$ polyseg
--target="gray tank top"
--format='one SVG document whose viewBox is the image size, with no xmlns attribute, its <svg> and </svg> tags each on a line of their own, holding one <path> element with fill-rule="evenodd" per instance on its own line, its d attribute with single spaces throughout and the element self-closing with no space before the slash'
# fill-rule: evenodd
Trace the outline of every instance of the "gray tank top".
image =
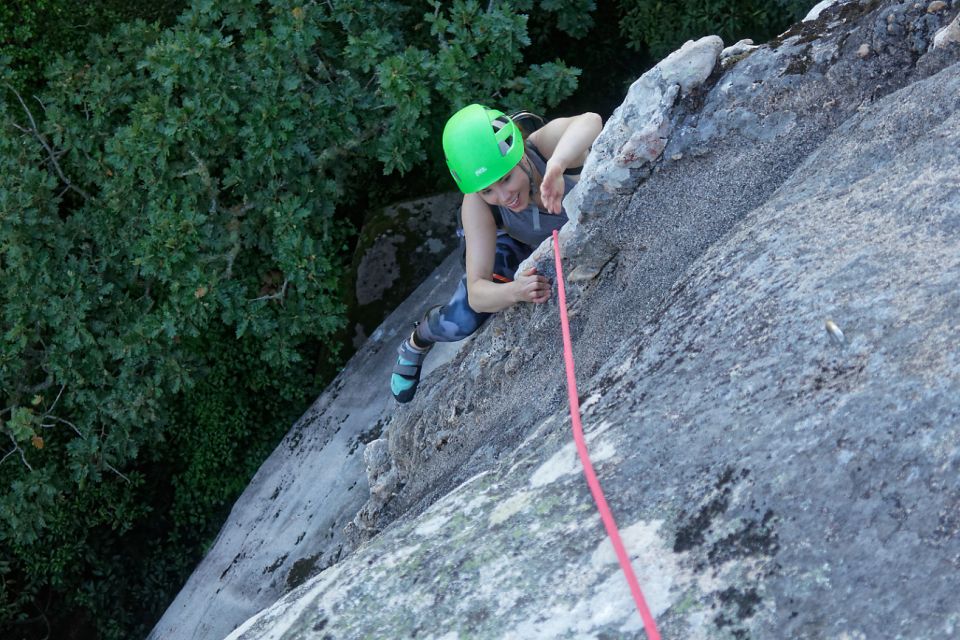
<svg viewBox="0 0 960 640">
<path fill-rule="evenodd" d="M 527 208 L 518 212 L 513 211 L 507 207 L 499 206 L 495 208 L 494 216 L 497 223 L 509 236 L 532 247 L 536 247 L 545 239 L 551 236 L 554 230 L 559 230 L 568 219 L 565 208 L 558 214 L 553 214 L 539 209 L 532 201 Z M 527 156 L 537 169 L 541 176 L 545 173 L 546 162 L 537 148 L 527 140 Z M 576 181 L 567 175 L 563 175 L 565 196 L 576 185 Z"/>
</svg>

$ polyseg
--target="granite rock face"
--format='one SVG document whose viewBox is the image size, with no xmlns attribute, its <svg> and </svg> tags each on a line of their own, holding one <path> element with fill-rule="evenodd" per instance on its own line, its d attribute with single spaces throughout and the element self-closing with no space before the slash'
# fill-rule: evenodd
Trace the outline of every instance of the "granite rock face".
<svg viewBox="0 0 960 640">
<path fill-rule="evenodd" d="M 352 266 L 355 307 L 352 313 L 355 335 L 354 346 L 359 349 L 380 323 L 415 290 L 459 243 L 457 232 L 461 194 L 450 192 L 391 205 L 368 216 L 359 236 Z"/>
<path fill-rule="evenodd" d="M 595 373 L 580 379 L 589 446 L 653 613 L 666 638 L 942 638 L 956 635 L 960 621 L 960 517 L 960 176 L 960 62 L 875 102 L 852 116 L 819 146 L 764 204 L 754 209 L 684 272 L 652 319 L 625 333 Z M 525 426 L 525 439 L 415 516 L 401 518 L 346 559 L 242 627 L 232 638 L 644 638 L 638 616 L 582 480 L 561 401 L 550 414 Z M 605 273 L 579 303 L 616 291 L 617 275 Z"/>
<path fill-rule="evenodd" d="M 591 454 L 644 592 L 665 638 L 945 638 L 960 631 L 960 370 L 960 45 L 934 42 L 960 11 L 957 1 L 931 11 L 928 3 L 853 1 L 830 4 L 771 43 L 726 52 L 713 37 L 690 44 L 667 59 L 693 74 L 669 76 L 665 61 L 638 80 L 594 147 L 581 183 L 565 203 L 575 222 L 561 233 L 566 273 L 579 275 L 567 288 L 584 423 Z M 366 446 L 365 475 L 375 487 L 340 539 L 339 561 L 242 625 L 230 638 L 643 638 L 642 626 L 586 487 L 570 438 L 556 302 L 503 311 L 425 378 L 413 403 L 376 411 L 383 435 Z M 553 274 L 551 250 L 545 245 L 534 256 L 542 273 Z M 380 402 L 380 383 L 368 384 L 370 405 Z M 448 291 L 437 290 L 417 303 L 442 302 Z"/>
<path fill-rule="evenodd" d="M 150 634 L 150 640 L 220 640 L 252 615 L 348 554 L 353 546 L 344 533 L 381 479 L 367 474 L 378 466 L 371 456 L 379 448 L 365 446 L 376 441 L 396 404 L 389 392 L 389 372 L 396 358 L 395 348 L 410 331 L 412 320 L 424 311 L 427 301 L 450 292 L 462 275 L 459 255 L 451 255 L 387 318 L 292 429 L 260 469 L 233 508 L 215 543 Z M 424 371 L 426 375 L 452 357 L 461 345 L 452 344 L 436 347 Z"/>
</svg>

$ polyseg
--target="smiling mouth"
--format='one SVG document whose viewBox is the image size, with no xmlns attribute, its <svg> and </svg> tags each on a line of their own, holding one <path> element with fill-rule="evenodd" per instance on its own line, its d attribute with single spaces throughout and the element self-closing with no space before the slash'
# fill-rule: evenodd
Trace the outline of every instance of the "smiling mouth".
<svg viewBox="0 0 960 640">
<path fill-rule="evenodd" d="M 511 209 L 514 209 L 519 206 L 520 202 L 520 198 L 519 194 L 518 194 L 515 199 L 510 202 L 506 203 L 506 206 Z"/>
</svg>

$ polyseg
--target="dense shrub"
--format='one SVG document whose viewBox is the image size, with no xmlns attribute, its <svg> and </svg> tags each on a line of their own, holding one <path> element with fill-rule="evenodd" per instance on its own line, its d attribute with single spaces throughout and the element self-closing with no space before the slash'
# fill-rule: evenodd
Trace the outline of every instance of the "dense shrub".
<svg viewBox="0 0 960 640">
<path fill-rule="evenodd" d="M 792 23 L 802 18 L 815 2 L 807 0 L 695 0 L 688 2 L 672 2 L 664 0 L 620 0 L 623 17 L 620 27 L 634 49 L 648 51 L 653 60 L 660 60 L 688 40 L 710 35 L 719 35 L 728 46 L 743 38 L 750 38 L 760 44 L 783 31 Z"/>
<path fill-rule="evenodd" d="M 498 4 L 465 1 L 424 3 L 347 0 L 304 4 L 279 0 L 198 0 L 170 30 L 142 22 L 130 23 L 47 66 L 45 81 L 33 96 L 9 66 L 1 71 L 0 136 L 0 293 L 3 340 L 0 344 L 0 431 L 8 445 L 0 452 L 0 597 L 4 637 L 56 636 L 126 638 L 140 634 L 162 608 L 252 472 L 335 366 L 344 314 L 342 278 L 351 230 L 347 214 L 379 176 L 436 162 L 435 141 L 446 115 L 471 100 L 544 110 L 572 93 L 577 72 L 558 62 L 523 64 L 527 18 Z M 559 22 L 564 7 L 583 3 L 545 3 Z"/>
<path fill-rule="evenodd" d="M 0 58 L 7 57 L 14 72 L 10 79 L 17 88 L 23 90 L 36 88 L 41 82 L 43 67 L 53 56 L 82 48 L 91 34 L 107 32 L 113 25 L 138 18 L 168 25 L 180 10 L 188 4 L 187 0 L 92 0 L 88 2 L 77 2 L 73 0 L 5 0 L 0 6 Z"/>
</svg>

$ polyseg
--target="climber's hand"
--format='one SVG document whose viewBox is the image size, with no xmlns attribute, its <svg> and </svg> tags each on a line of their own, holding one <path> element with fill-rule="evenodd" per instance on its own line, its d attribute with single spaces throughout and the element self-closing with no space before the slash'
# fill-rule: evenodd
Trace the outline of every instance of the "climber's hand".
<svg viewBox="0 0 960 640">
<path fill-rule="evenodd" d="M 541 201 L 549 213 L 554 214 L 559 214 L 562 209 L 562 202 L 564 195 L 564 190 L 563 169 L 559 165 L 553 164 L 548 162 L 540 188 Z"/>
<path fill-rule="evenodd" d="M 545 277 L 536 273 L 536 268 L 534 267 L 515 277 L 514 284 L 515 298 L 517 302 L 531 302 L 537 304 L 541 304 L 545 302 L 550 298 L 551 286 L 549 280 Z"/>
</svg>

